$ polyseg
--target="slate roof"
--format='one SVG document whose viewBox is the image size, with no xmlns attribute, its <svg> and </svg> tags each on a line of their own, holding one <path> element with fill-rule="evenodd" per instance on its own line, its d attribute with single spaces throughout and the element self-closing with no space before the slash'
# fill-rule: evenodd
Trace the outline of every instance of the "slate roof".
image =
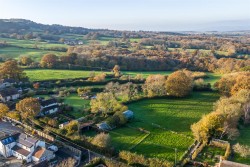
<svg viewBox="0 0 250 167">
<path fill-rule="evenodd" d="M 42 109 L 42 112 L 45 113 L 51 110 L 59 107 L 59 105 L 52 105 L 54 106 L 47 107 Z"/>
<path fill-rule="evenodd" d="M 30 152 L 16 145 L 11 149 L 18 153 L 26 157 L 27 156 L 31 153 Z"/>
<path fill-rule="evenodd" d="M 5 88 L 7 89 L 0 90 L 0 94 L 2 97 L 6 97 L 14 95 L 19 94 L 17 89 L 15 88 Z"/>
<path fill-rule="evenodd" d="M 3 145 L 7 145 L 16 141 L 14 139 L 12 136 L 10 136 L 6 138 L 1 140 L 1 142 Z"/>
<path fill-rule="evenodd" d="M 30 148 L 35 145 L 38 141 L 38 140 L 31 137 L 29 137 L 26 135 L 22 133 L 22 134 L 19 135 L 17 139 L 17 142 Z"/>
<path fill-rule="evenodd" d="M 0 135 L 0 141 L 3 145 L 7 145 L 13 142 L 15 142 L 17 136 L 21 134 L 17 132 L 10 134 L 5 132 L 1 132 Z"/>
<path fill-rule="evenodd" d="M 44 107 L 49 105 L 57 103 L 57 100 L 53 98 L 52 99 L 44 100 L 40 101 L 40 105 Z"/>
</svg>

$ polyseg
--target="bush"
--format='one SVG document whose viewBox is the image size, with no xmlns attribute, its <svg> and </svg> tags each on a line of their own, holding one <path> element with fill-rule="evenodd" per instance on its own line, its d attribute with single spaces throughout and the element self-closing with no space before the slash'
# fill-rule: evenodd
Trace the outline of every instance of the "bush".
<svg viewBox="0 0 250 167">
<path fill-rule="evenodd" d="M 148 159 L 143 156 L 144 155 L 139 155 L 135 153 L 132 153 L 128 151 L 121 151 L 119 154 L 119 158 L 127 162 L 129 164 L 127 165 L 141 166 L 158 167 L 158 166 L 165 167 L 172 167 L 173 165 L 173 164 L 167 161 L 162 160 L 155 158 L 150 158 Z"/>
<path fill-rule="evenodd" d="M 250 157 L 250 147 L 245 145 L 241 145 L 238 143 L 234 145 L 233 148 L 234 152 L 239 153 L 237 154 L 241 154 L 239 155 L 243 157 L 247 158 L 245 157 Z"/>
<path fill-rule="evenodd" d="M 111 138 L 109 134 L 101 133 L 99 134 L 97 134 L 92 141 L 92 144 L 101 148 L 107 148 L 111 146 Z"/>
<path fill-rule="evenodd" d="M 201 79 L 198 79 L 194 81 L 194 85 L 193 89 L 196 90 L 201 90 L 210 91 L 211 89 L 211 84 L 209 83 L 205 83 L 203 79 L 199 78 Z"/>
</svg>

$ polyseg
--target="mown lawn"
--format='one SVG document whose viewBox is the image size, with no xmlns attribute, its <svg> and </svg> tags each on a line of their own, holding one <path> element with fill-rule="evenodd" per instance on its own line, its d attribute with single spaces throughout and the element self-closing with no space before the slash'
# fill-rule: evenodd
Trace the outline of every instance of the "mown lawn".
<svg viewBox="0 0 250 167">
<path fill-rule="evenodd" d="M 88 108 L 89 106 L 90 100 L 81 99 L 77 94 L 72 94 L 68 96 L 62 99 L 64 99 L 63 103 L 68 104 L 68 105 L 73 107 L 74 109 L 67 114 L 69 114 L 75 117 L 76 119 L 81 117 L 84 116 L 83 112 L 82 112 L 84 108 Z"/>
<path fill-rule="evenodd" d="M 51 80 L 54 79 L 67 79 L 80 78 L 89 77 L 89 74 L 93 71 L 84 71 L 78 70 L 80 71 L 72 70 L 60 70 L 44 69 L 40 69 L 30 70 L 26 69 L 25 72 L 32 82 L 33 81 Z M 95 74 L 99 74 L 103 72 L 97 71 L 96 70 Z"/>
<path fill-rule="evenodd" d="M 127 127 L 121 127 L 123 128 L 118 128 L 111 131 L 110 131 L 109 135 L 110 134 L 112 138 L 112 143 L 114 147 L 118 150 L 125 150 L 130 148 L 137 144 L 146 134 L 135 129 Z M 122 141 L 122 144 L 119 143 Z"/>
<path fill-rule="evenodd" d="M 174 148 L 177 148 L 177 155 L 179 160 L 181 156 L 193 142 L 193 138 L 191 133 L 190 126 L 201 119 L 202 115 L 206 114 L 212 111 L 213 107 L 213 103 L 219 98 L 218 94 L 210 92 L 195 92 L 190 96 L 186 98 L 179 98 L 181 99 L 174 98 L 156 99 L 152 99 L 142 100 L 128 105 L 130 110 L 134 111 L 135 116 L 135 120 L 128 125 L 137 128 L 142 128 L 150 132 L 149 136 L 133 149 L 131 151 L 139 153 L 149 157 L 156 157 L 168 160 L 174 162 L 175 154 Z M 115 143 L 119 148 L 123 148 L 128 149 L 127 144 L 129 143 L 122 141 L 132 141 L 132 140 L 121 138 L 118 136 L 111 134 Z M 127 137 L 129 138 L 133 137 L 133 133 Z"/>
</svg>

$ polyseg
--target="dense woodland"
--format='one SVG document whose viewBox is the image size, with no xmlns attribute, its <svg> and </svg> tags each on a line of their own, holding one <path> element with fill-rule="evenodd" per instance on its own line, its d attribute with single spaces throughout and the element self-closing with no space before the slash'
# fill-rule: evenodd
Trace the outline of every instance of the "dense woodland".
<svg viewBox="0 0 250 167">
<path fill-rule="evenodd" d="M 1 37 L 15 39 L 23 39 L 37 41 L 47 41 L 51 43 L 62 43 L 73 39 L 64 38 L 64 34 L 78 34 L 78 40 L 90 40 L 91 42 L 87 44 L 70 46 L 66 48 L 64 47 L 53 47 L 49 50 L 66 52 L 64 56 L 52 55 L 47 55 L 42 58 L 41 62 L 32 62 L 32 60 L 22 60 L 21 64 L 34 68 L 38 68 L 79 69 L 83 69 L 87 67 L 102 69 L 112 69 L 115 65 L 119 65 L 121 70 L 140 71 L 151 71 L 176 70 L 185 68 L 194 71 L 206 71 L 224 73 L 228 73 L 234 71 L 243 71 L 249 69 L 250 62 L 249 58 L 250 50 L 250 37 L 248 32 L 237 32 L 219 33 L 193 33 L 189 32 L 177 33 L 155 32 L 145 32 L 141 31 L 137 32 L 125 31 L 101 30 L 95 30 L 83 28 L 61 26 L 59 25 L 44 25 L 25 20 L 1 20 Z M 0 47 L 7 47 L 12 45 L 5 41 L 0 41 Z M 106 44 L 100 44 L 99 40 L 105 38 L 109 38 Z M 33 48 L 40 48 L 34 44 Z"/>
</svg>

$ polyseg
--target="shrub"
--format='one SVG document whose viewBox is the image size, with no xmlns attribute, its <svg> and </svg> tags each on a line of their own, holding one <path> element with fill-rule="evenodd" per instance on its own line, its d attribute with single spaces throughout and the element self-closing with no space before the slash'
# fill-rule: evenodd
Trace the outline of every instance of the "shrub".
<svg viewBox="0 0 250 167">
<path fill-rule="evenodd" d="M 92 141 L 92 144 L 97 146 L 101 148 L 107 148 L 111 146 L 111 138 L 109 134 L 101 133 L 99 134 L 97 134 Z"/>
<path fill-rule="evenodd" d="M 119 154 L 119 158 L 127 162 L 129 166 L 130 165 L 141 166 L 158 167 L 158 166 L 165 167 L 172 167 L 173 165 L 173 164 L 167 161 L 162 160 L 155 158 L 150 158 L 148 159 L 143 156 L 144 155 L 139 155 L 135 153 L 132 153 L 128 151 L 121 151 Z"/>
<path fill-rule="evenodd" d="M 233 148 L 234 152 L 239 153 L 237 154 L 241 154 L 239 155 L 243 157 L 247 158 L 245 157 L 250 157 L 250 147 L 245 145 L 241 145 L 238 143 L 234 145 Z"/>
</svg>

